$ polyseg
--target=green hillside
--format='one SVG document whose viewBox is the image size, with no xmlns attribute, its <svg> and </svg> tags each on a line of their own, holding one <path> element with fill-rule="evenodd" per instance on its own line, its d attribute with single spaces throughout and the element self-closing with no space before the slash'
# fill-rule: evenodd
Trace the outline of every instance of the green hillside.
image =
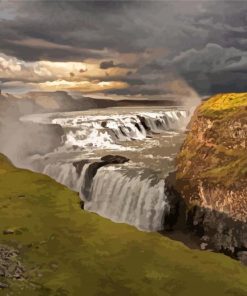
<svg viewBox="0 0 247 296">
<path fill-rule="evenodd" d="M 171 240 L 158 234 L 141 232 L 130 226 L 113 223 L 95 214 L 88 213 L 80 209 L 78 195 L 46 176 L 28 171 L 15 168 L 4 156 L 0 155 L 0 247 L 12 247 L 20 253 L 11 260 L 20 262 L 26 270 L 24 279 L 16 280 L 0 276 L 0 282 L 9 284 L 9 288 L 0 289 L 0 295 L 21 295 L 26 296 L 45 295 L 66 295 L 131 296 L 138 295 L 143 296 L 162 295 L 166 296 L 221 295 L 247 295 L 247 267 L 242 267 L 240 263 L 220 254 L 190 250 L 182 244 Z"/>
<path fill-rule="evenodd" d="M 236 113 L 240 114 L 240 110 L 245 111 L 246 111 L 247 105 L 247 93 L 228 93 L 224 94 L 218 94 L 212 97 L 201 106 L 199 110 L 199 115 L 202 115 L 218 119 L 222 118 L 227 119 L 227 116 L 231 116 L 235 113 Z"/>
</svg>

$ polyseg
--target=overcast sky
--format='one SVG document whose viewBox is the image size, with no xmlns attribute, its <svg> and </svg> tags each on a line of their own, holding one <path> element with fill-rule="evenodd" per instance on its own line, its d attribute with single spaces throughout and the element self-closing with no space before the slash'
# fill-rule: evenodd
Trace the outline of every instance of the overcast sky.
<svg viewBox="0 0 247 296">
<path fill-rule="evenodd" d="M 6 91 L 52 90 L 77 90 L 92 96 L 108 96 L 114 98 L 137 98 L 160 99 L 183 97 L 205 96 L 220 92 L 239 91 L 247 91 L 247 1 L 208 1 L 204 0 L 190 1 L 181 0 L 165 1 L 71 1 L 0 0 L 0 87 Z"/>
</svg>

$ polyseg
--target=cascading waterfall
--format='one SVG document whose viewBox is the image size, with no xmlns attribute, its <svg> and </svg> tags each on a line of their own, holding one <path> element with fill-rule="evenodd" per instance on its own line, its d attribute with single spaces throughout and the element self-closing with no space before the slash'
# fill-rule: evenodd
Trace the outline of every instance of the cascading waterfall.
<svg viewBox="0 0 247 296">
<path fill-rule="evenodd" d="M 78 189 L 76 185 L 78 181 L 78 177 L 76 173 L 76 168 L 70 163 L 50 163 L 45 166 L 43 173 L 53 178 L 58 182 L 74 190 Z"/>
<path fill-rule="evenodd" d="M 183 132 L 189 120 L 189 112 L 185 110 L 171 110 L 140 112 L 133 112 L 126 114 L 90 115 L 86 113 L 76 114 L 57 114 L 50 118 L 51 123 L 60 125 L 64 131 L 64 141 L 62 146 L 55 151 L 44 157 L 45 166 L 42 171 L 59 182 L 80 193 L 81 198 L 84 202 L 84 208 L 89 211 L 97 213 L 116 222 L 127 223 L 145 231 L 158 231 L 163 229 L 166 215 L 169 215 L 170 207 L 166 194 L 164 178 L 158 178 L 155 172 L 148 171 L 133 161 L 129 163 L 117 162 L 105 162 L 101 159 L 102 153 L 98 155 L 97 151 L 122 151 L 121 153 L 129 152 L 142 153 L 142 160 L 147 162 L 150 157 L 144 157 L 150 155 L 149 144 L 154 144 L 158 137 L 151 142 L 153 136 L 164 133 L 169 139 Z M 152 155 L 152 162 L 156 158 L 159 162 L 166 157 L 171 157 L 171 155 L 159 156 Z M 132 144 L 142 140 L 146 144 L 139 147 Z M 75 164 L 73 153 L 81 153 L 75 157 L 79 164 Z M 147 150 L 146 155 L 143 149 Z M 51 159 L 54 153 L 55 158 Z"/>
<path fill-rule="evenodd" d="M 135 177 L 125 174 L 120 170 L 110 166 L 111 167 L 104 167 L 99 169 L 93 181 L 89 198 L 82 197 L 85 202 L 84 208 L 89 211 L 97 213 L 116 222 L 123 222 L 137 227 L 138 229 L 148 231 L 158 231 L 163 229 L 164 225 L 164 217 L 166 213 L 169 213 L 169 204 L 164 192 L 165 188 L 164 180 L 153 180 L 151 176 L 148 178 L 143 178 L 140 171 Z"/>
<path fill-rule="evenodd" d="M 149 136 L 156 133 L 160 133 L 163 131 L 172 131 L 183 130 L 187 124 L 189 116 L 188 111 L 180 110 L 170 110 L 172 111 L 152 112 L 139 112 L 138 114 L 116 115 L 109 116 L 101 115 L 85 115 L 66 118 L 57 118 L 52 120 L 52 124 L 59 124 L 64 128 L 66 136 L 65 145 L 69 147 L 74 146 L 86 148 L 90 147 L 93 148 L 107 148 L 117 150 L 121 150 L 121 142 L 127 142 L 133 140 L 144 140 Z"/>
<path fill-rule="evenodd" d="M 71 163 L 48 163 L 44 168 L 43 173 L 53 178 L 58 182 L 68 187 L 73 190 L 79 192 L 84 181 L 85 174 L 90 163 L 85 163 L 79 175 L 78 172 L 77 174 L 76 167 Z"/>
<path fill-rule="evenodd" d="M 85 197 L 84 193 L 89 166 L 95 163 L 85 163 L 82 168 L 79 175 L 74 165 L 70 163 L 52 163 L 46 165 L 43 172 L 53 178 L 58 182 L 76 191 L 80 192 L 80 196 L 84 203 L 84 209 L 97 213 L 116 222 L 127 223 L 136 227 L 141 230 L 148 231 L 158 231 L 163 229 L 165 213 L 169 214 L 169 204 L 165 192 L 165 184 L 164 180 L 160 180 L 154 175 L 145 173 L 145 170 L 132 169 L 132 173 L 128 172 L 128 168 L 122 169 L 117 166 L 107 165 L 98 169 L 94 177 L 91 181 L 89 195 Z"/>
</svg>

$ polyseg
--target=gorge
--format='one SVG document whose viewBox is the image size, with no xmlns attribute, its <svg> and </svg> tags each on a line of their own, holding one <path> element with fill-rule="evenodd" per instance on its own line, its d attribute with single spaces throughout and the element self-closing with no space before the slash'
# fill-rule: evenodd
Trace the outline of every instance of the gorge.
<svg viewBox="0 0 247 296">
<path fill-rule="evenodd" d="M 116 222 L 123 222 L 133 225 L 142 230 L 151 231 L 163 230 L 166 212 L 169 213 L 169 207 L 165 190 L 165 178 L 173 167 L 174 158 L 182 142 L 185 128 L 190 116 L 190 111 L 185 108 L 179 107 L 156 109 L 151 110 L 144 107 L 130 108 L 116 108 L 99 109 L 89 111 L 42 115 L 34 115 L 23 117 L 22 122 L 35 122 L 39 124 L 54 124 L 62 127 L 64 134 L 61 146 L 43 156 L 37 155 L 30 159 L 30 166 L 38 171 L 48 175 L 59 182 L 80 193 L 81 198 L 84 203 L 84 209 L 95 212 Z"/>
<path fill-rule="evenodd" d="M 246 263 L 246 94 L 218 95 L 203 103 L 195 112 L 185 107 L 147 108 L 133 107 L 123 110 L 118 108 L 86 110 L 66 113 L 62 112 L 28 115 L 23 114 L 19 123 L 32 138 L 25 137 L 19 146 L 19 137 L 10 139 L 10 143 L 15 143 L 14 149 L 30 147 L 17 156 L 15 162 L 24 169 L 18 169 L 6 158 L 0 154 L 1 249 L 17 257 L 17 263 L 8 260 L 7 265 L 14 266 L 12 271 L 4 272 L 9 278 L 1 284 L 4 289 L 10 284 L 12 293 L 23 295 L 34 295 L 42 293 L 60 293 L 61 289 L 68 295 L 77 295 L 78 287 L 87 282 L 88 291 L 93 295 L 97 279 L 102 281 L 103 269 L 99 266 L 106 266 L 113 275 L 115 293 L 123 288 L 122 277 L 133 284 L 132 289 L 126 288 L 127 294 L 135 290 L 138 296 L 144 281 L 145 287 L 162 295 L 164 287 L 160 280 L 145 273 L 149 259 L 156 262 L 150 269 L 161 278 L 164 274 L 169 277 L 162 280 L 167 285 L 172 281 L 185 283 L 188 293 L 176 285 L 170 290 L 176 295 L 177 288 L 184 295 L 196 295 L 202 292 L 200 287 L 205 286 L 206 296 L 210 289 L 220 295 L 231 293 L 245 295 L 246 269 L 236 261 L 211 251 L 221 252 Z M 138 270 L 142 285 L 128 274 L 131 269 Z M 193 248 L 202 248 L 203 252 L 189 249 L 177 241 L 181 241 Z M 12 153 L 11 146 L 6 140 L 5 153 Z M 114 275 L 116 266 L 125 266 L 118 271 L 120 279 Z M 217 277 L 216 286 L 208 286 L 208 281 L 214 282 Z M 21 281 L 12 281 L 15 276 L 21 277 Z M 69 271 L 74 280 L 65 276 Z M 97 289 L 101 294 L 103 289 L 100 284 Z M 199 286 L 194 285 L 196 276 Z M 221 110 L 223 99 L 225 108 Z M 51 176 L 57 183 L 45 175 Z M 237 281 L 232 285 L 233 277 Z"/>
</svg>

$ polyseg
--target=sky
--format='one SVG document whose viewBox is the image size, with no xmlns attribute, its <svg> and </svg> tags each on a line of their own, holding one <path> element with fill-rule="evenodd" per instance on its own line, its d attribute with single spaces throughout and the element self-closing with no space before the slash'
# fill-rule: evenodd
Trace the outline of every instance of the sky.
<svg viewBox="0 0 247 296">
<path fill-rule="evenodd" d="M 247 91 L 247 1 L 200 0 L 190 1 L 183 0 L 163 1 L 123 1 L 119 0 L 105 1 L 54 0 L 50 1 L 31 0 L 27 1 L 17 0 L 0 0 L 0 88 L 6 92 L 51 91 L 62 90 L 79 91 L 92 97 L 119 99 L 142 99 L 157 100 L 202 97 L 217 93 Z"/>
</svg>

